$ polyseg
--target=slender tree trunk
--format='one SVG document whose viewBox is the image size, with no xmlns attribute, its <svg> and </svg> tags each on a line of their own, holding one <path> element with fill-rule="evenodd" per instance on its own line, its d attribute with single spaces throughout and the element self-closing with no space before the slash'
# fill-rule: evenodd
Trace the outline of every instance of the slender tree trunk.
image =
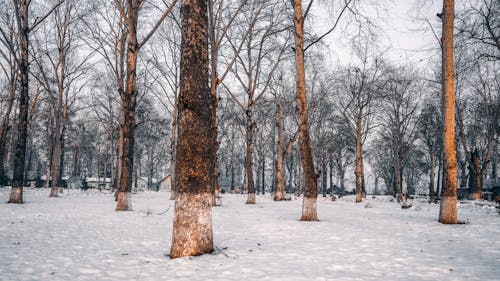
<svg viewBox="0 0 500 281">
<path fill-rule="evenodd" d="M 302 11 L 302 0 L 295 0 L 294 14 L 295 28 L 295 51 L 297 83 L 297 103 L 299 119 L 300 143 L 300 148 L 305 181 L 304 199 L 303 200 L 301 221 L 317 221 L 317 195 L 318 191 L 317 186 L 317 181 L 314 167 L 309 130 L 307 105 L 306 92 L 305 67 L 304 60 L 304 44 L 303 40 L 304 32 L 304 19 Z"/>
<path fill-rule="evenodd" d="M 362 129 L 362 118 L 360 113 L 358 116 L 356 125 L 357 125 L 356 147 L 356 161 L 355 165 L 356 187 L 356 203 L 361 202 L 363 201 L 362 190 L 362 186 L 361 188 L 362 182 L 361 176 L 362 164 L 361 162 L 362 154 L 361 133 Z"/>
<path fill-rule="evenodd" d="M 401 162 L 401 161 L 399 145 L 395 144 L 393 144 L 394 148 L 393 147 L 394 153 L 394 172 L 396 188 L 396 197 L 400 200 L 403 198 L 402 185 Z"/>
<path fill-rule="evenodd" d="M 282 105 L 278 103 L 277 108 L 278 106 L 278 143 L 277 154 L 276 177 L 276 190 L 274 200 L 279 201 L 283 200 L 285 196 L 284 191 L 284 181 L 283 170 L 285 149 L 284 148 L 284 113 Z"/>
<path fill-rule="evenodd" d="M 261 194 L 264 195 L 265 195 L 265 171 L 266 159 L 264 155 L 262 155 L 262 160 L 261 169 L 262 167 L 261 176 L 262 176 L 261 181 Z"/>
<path fill-rule="evenodd" d="M 331 194 L 333 194 L 333 173 L 334 165 L 333 158 L 330 158 L 329 161 L 328 166 L 329 164 L 329 186 L 331 190 Z"/>
<path fill-rule="evenodd" d="M 213 237 L 211 211 L 211 201 L 212 197 L 211 188 L 211 135 L 210 90 L 208 86 L 208 53 L 207 30 L 208 26 L 207 9 L 207 0 L 183 0 L 181 9 L 182 17 L 181 84 L 181 91 L 179 99 L 179 136 L 177 148 L 176 181 L 178 195 L 175 202 L 172 245 L 170 252 L 170 258 L 199 255 L 213 251 Z"/>
<path fill-rule="evenodd" d="M 361 189 L 363 198 L 366 198 L 366 190 L 365 177 L 364 160 L 363 153 L 361 153 Z"/>
<path fill-rule="evenodd" d="M 174 106 L 172 119 L 171 138 L 171 159 L 170 163 L 171 179 L 171 195 L 170 200 L 175 200 L 176 198 L 176 191 L 175 189 L 176 185 L 175 180 L 176 176 L 175 175 L 176 157 L 177 135 L 178 113 L 178 104 L 177 93 L 176 96 L 174 100 Z"/>
<path fill-rule="evenodd" d="M 443 57 L 442 68 L 443 72 L 442 76 L 443 80 L 442 88 L 443 98 L 443 147 L 444 153 L 443 196 L 441 201 L 439 217 L 439 222 L 446 224 L 457 224 L 457 190 L 458 178 L 455 133 L 455 104 L 454 81 L 454 66 L 453 43 L 454 0 L 443 0 L 443 6 L 442 19 L 443 23 L 442 48 Z"/>
<path fill-rule="evenodd" d="M 323 197 L 326 197 L 327 191 L 327 163 L 325 159 L 323 159 L 322 162 L 322 189 Z"/>
<path fill-rule="evenodd" d="M 210 124 L 211 144 L 210 142 L 211 150 L 211 189 L 213 194 L 212 205 L 215 206 L 216 204 L 216 198 L 218 195 L 219 188 L 218 185 L 218 159 L 217 154 L 219 147 L 217 125 L 217 111 L 218 105 L 217 90 L 219 83 L 217 75 L 217 52 L 215 34 L 215 26 L 212 24 L 210 24 L 211 29 L 209 32 L 209 36 L 211 44 L 210 53 Z"/>
<path fill-rule="evenodd" d="M 431 160 L 430 167 L 431 165 L 430 174 L 429 193 L 431 198 L 433 198 L 436 196 L 435 183 L 435 155 L 434 151 L 431 151 L 430 156 Z"/>
<path fill-rule="evenodd" d="M 246 168 L 246 172 L 248 187 L 248 198 L 246 204 L 256 204 L 255 191 L 255 186 L 253 174 L 253 126 L 254 126 L 252 118 L 252 94 L 249 94 L 248 103 L 249 101 L 248 107 L 246 112 L 247 118 L 247 126 L 246 135 L 247 147 Z"/>
</svg>

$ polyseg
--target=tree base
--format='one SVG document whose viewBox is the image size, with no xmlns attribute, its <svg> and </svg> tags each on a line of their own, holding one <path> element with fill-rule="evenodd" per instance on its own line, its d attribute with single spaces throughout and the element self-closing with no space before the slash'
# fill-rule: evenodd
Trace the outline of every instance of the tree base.
<svg viewBox="0 0 500 281">
<path fill-rule="evenodd" d="M 356 196 L 356 201 L 354 202 L 358 203 L 363 202 L 363 194 L 361 193 L 357 193 Z"/>
<path fill-rule="evenodd" d="M 247 198 L 246 204 L 256 204 L 256 198 L 255 193 L 249 193 L 248 196 L 248 200 Z"/>
<path fill-rule="evenodd" d="M 176 191 L 172 190 L 171 193 L 170 200 L 175 200 L 176 198 L 176 193 L 177 195 Z"/>
<path fill-rule="evenodd" d="M 18 204 L 22 204 L 23 202 L 23 188 L 21 187 L 14 187 L 11 189 L 10 198 L 8 202 L 9 203 Z"/>
<path fill-rule="evenodd" d="M 457 216 L 457 198 L 455 197 L 442 197 L 441 200 L 439 218 L 438 222 L 445 224 L 456 224 L 458 223 Z"/>
<path fill-rule="evenodd" d="M 57 188 L 53 187 L 52 187 L 50 192 L 49 197 L 55 197 L 59 196 L 57 194 Z"/>
<path fill-rule="evenodd" d="M 304 196 L 303 200 L 302 211 L 302 215 L 300 221 L 318 221 L 317 212 L 317 198 L 311 198 Z"/>
<path fill-rule="evenodd" d="M 188 256 L 196 256 L 212 252 L 213 250 L 213 234 L 211 210 L 211 201 L 212 193 L 193 194 L 179 193 L 175 202 L 172 244 L 169 257 L 172 259 Z"/>
<path fill-rule="evenodd" d="M 130 211 L 132 210 L 131 197 L 131 193 L 129 192 L 118 192 L 117 201 L 116 211 Z"/>
<path fill-rule="evenodd" d="M 275 201 L 284 201 L 286 197 L 285 196 L 283 193 L 284 192 L 276 192 L 276 193 L 273 199 Z"/>
<path fill-rule="evenodd" d="M 474 192 L 470 194 L 470 199 L 473 200 L 481 200 L 482 198 L 482 192 Z"/>
</svg>

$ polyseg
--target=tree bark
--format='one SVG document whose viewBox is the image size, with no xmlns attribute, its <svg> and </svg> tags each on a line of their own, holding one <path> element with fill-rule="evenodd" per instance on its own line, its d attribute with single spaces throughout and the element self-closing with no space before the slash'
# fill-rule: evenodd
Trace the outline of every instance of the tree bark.
<svg viewBox="0 0 500 281">
<path fill-rule="evenodd" d="M 19 35 L 20 39 L 19 75 L 20 81 L 20 85 L 18 101 L 19 110 L 18 121 L 17 144 L 15 149 L 13 179 L 9 203 L 23 203 L 23 188 L 24 178 L 25 160 L 27 133 L 28 122 L 29 98 L 29 23 L 28 19 L 29 13 L 29 1 L 19 1 L 18 3 L 14 3 L 16 11 L 16 15 Z"/>
<path fill-rule="evenodd" d="M 471 156 L 472 167 L 469 168 L 470 170 L 469 189 L 470 187 L 470 196 L 472 200 L 478 200 L 482 199 L 482 183 L 483 175 L 481 172 L 479 156 L 478 150 L 476 148 L 476 150 L 472 152 L 470 158 Z"/>
<path fill-rule="evenodd" d="M 274 198 L 274 201 L 279 201 L 283 200 L 285 196 L 284 189 L 284 178 L 283 174 L 284 156 L 284 115 L 283 106 L 279 103 L 277 104 L 278 110 L 278 145 L 277 154 L 276 177 L 276 190 Z"/>
<path fill-rule="evenodd" d="M 137 95 L 136 82 L 136 73 L 138 49 L 137 32 L 137 27 L 138 15 L 141 1 L 135 0 L 127 0 L 127 15 L 126 20 L 128 33 L 127 56 L 126 64 L 127 66 L 125 92 L 120 92 L 121 102 L 120 108 L 122 113 L 120 116 L 120 126 L 122 134 L 119 146 L 121 147 L 120 156 L 121 167 L 118 193 L 118 198 L 116 207 L 116 211 L 127 211 L 132 210 L 131 199 L 131 195 L 132 177 L 134 161 L 134 140 L 136 99 Z"/>
<path fill-rule="evenodd" d="M 435 155 L 434 151 L 431 151 L 430 156 L 431 160 L 430 167 L 431 165 L 430 174 L 429 193 L 431 198 L 432 198 L 436 197 L 435 182 Z"/>
<path fill-rule="evenodd" d="M 170 252 L 170 258 L 199 255 L 213 251 L 213 237 L 211 211 L 211 146 L 210 93 L 208 77 L 208 51 L 207 30 L 208 26 L 207 7 L 207 0 L 183 0 L 181 9 L 182 19 L 181 86 L 179 101 L 179 122 L 176 171 L 176 181 L 178 196 L 175 202 L 173 232 L 172 244 Z"/>
<path fill-rule="evenodd" d="M 300 138 L 299 140 L 302 164 L 304 173 L 305 184 L 301 221 L 317 221 L 317 198 L 318 192 L 316 175 L 314 167 L 309 130 L 307 105 L 305 72 L 304 53 L 304 43 L 303 39 L 304 33 L 304 18 L 302 10 L 302 0 L 295 0 L 294 11 L 295 35 L 295 53 L 297 82 L 297 103 L 299 119 L 299 126 Z"/>
<path fill-rule="evenodd" d="M 443 28 L 442 43 L 442 76 L 443 82 L 442 86 L 443 104 L 443 143 L 444 157 L 443 180 L 443 195 L 440 206 L 439 221 L 444 224 L 457 224 L 457 209 L 456 205 L 457 197 L 458 172 L 456 151 L 455 132 L 455 104 L 454 81 L 454 65 L 453 42 L 454 1 L 454 0 L 443 0 L 442 24 Z"/>
<path fill-rule="evenodd" d="M 361 113 L 359 113 L 357 119 L 356 125 L 357 129 L 356 142 L 356 158 L 355 166 L 356 188 L 356 202 L 358 203 L 363 201 L 362 189 L 361 185 L 362 185 L 361 173 L 362 167 L 361 158 L 362 160 L 362 146 L 361 142 L 362 126 L 362 120 Z"/>
<path fill-rule="evenodd" d="M 248 187 L 248 196 L 246 204 L 256 204 L 255 189 L 255 184 L 253 174 L 253 126 L 254 126 L 252 118 L 253 95 L 249 93 L 248 103 L 248 107 L 246 113 L 247 117 L 247 121 L 246 138 L 247 144 L 246 148 L 247 152 L 246 161 L 246 172 Z"/>
</svg>

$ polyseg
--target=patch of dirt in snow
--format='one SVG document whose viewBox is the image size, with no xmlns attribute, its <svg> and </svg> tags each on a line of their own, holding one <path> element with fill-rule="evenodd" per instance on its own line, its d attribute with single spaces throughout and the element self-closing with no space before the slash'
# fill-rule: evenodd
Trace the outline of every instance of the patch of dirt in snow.
<svg viewBox="0 0 500 281">
<path fill-rule="evenodd" d="M 299 222 L 302 199 L 274 202 L 270 196 L 257 196 L 257 205 L 245 205 L 246 196 L 225 194 L 222 199 L 222 206 L 213 208 L 214 242 L 216 248 L 214 254 L 171 260 L 167 257 L 172 233 L 173 203 L 168 192 L 149 192 L 134 194 L 132 198 L 134 210 L 129 212 L 115 212 L 113 195 L 105 192 L 84 192 L 69 190 L 57 198 L 49 198 L 47 189 L 26 189 L 25 194 L 26 204 L 18 205 L 0 203 L 0 280 L 7 280 L 415 280 L 500 280 L 500 231 L 499 216 L 494 209 L 472 203 L 459 204 L 459 218 L 470 223 L 462 225 L 442 225 L 437 222 L 439 205 L 420 200 L 412 201 L 414 207 L 407 209 L 385 197 L 368 198 L 362 203 L 354 204 L 354 197 L 346 196 L 334 202 L 328 199 L 318 199 L 319 222 Z M 0 202 L 7 202 L 10 188 L 0 188 Z"/>
</svg>

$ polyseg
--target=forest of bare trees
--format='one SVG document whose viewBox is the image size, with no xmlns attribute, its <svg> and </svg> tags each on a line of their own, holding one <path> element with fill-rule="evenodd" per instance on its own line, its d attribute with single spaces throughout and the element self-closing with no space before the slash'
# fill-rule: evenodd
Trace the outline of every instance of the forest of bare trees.
<svg viewBox="0 0 500 281">
<path fill-rule="evenodd" d="M 317 195 L 337 197 L 353 193 L 359 203 L 369 194 L 393 195 L 397 201 L 413 196 L 428 196 L 433 200 L 441 200 L 440 223 L 457 223 L 456 198 L 491 199 L 500 195 L 486 183 L 497 182 L 500 157 L 500 3 L 496 0 L 443 1 L 443 10 L 424 22 L 425 30 L 437 37 L 430 44 L 428 61 L 416 63 L 410 59 L 395 59 L 387 55 L 387 47 L 380 43 L 379 29 L 366 12 L 367 5 L 384 5 L 355 0 L 324 1 L 210 0 L 199 1 L 183 0 L 45 0 L 0 0 L 0 185 L 12 186 L 9 203 L 23 203 L 23 186 L 50 187 L 48 196 L 55 197 L 67 188 L 86 188 L 90 178 L 97 178 L 96 187 L 115 191 L 116 211 L 132 210 L 132 193 L 142 190 L 139 183 L 144 178 L 147 190 L 158 190 L 162 179 L 169 177 L 176 211 L 171 257 L 202 254 L 213 250 L 211 210 L 221 192 L 247 193 L 247 204 L 257 203 L 256 194 L 268 194 L 277 202 L 302 195 L 302 221 L 316 221 L 321 217 L 316 208 Z M 349 46 L 350 62 L 331 62 L 327 53 L 332 48 L 326 39 L 333 34 L 342 34 Z M 315 28 L 317 13 L 329 15 L 324 28 Z M 218 186 L 223 179 L 230 182 L 229 187 Z M 191 237 L 186 229 L 197 229 Z"/>
</svg>

